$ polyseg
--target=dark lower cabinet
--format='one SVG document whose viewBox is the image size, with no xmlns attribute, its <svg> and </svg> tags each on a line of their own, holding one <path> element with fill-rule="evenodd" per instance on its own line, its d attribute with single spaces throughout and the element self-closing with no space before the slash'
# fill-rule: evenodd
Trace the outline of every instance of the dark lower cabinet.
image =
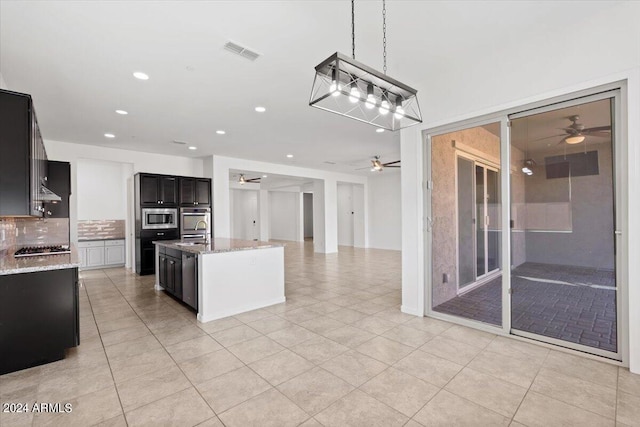
<svg viewBox="0 0 640 427">
<path fill-rule="evenodd" d="M 197 258 L 195 254 L 184 252 L 170 248 L 160 247 L 158 259 L 158 283 L 165 291 L 184 302 L 188 305 L 197 310 Z"/>
<path fill-rule="evenodd" d="M 0 375 L 63 359 L 65 354 L 65 349 L 79 345 L 79 296 L 77 268 L 18 274 L 0 276 Z"/>
</svg>

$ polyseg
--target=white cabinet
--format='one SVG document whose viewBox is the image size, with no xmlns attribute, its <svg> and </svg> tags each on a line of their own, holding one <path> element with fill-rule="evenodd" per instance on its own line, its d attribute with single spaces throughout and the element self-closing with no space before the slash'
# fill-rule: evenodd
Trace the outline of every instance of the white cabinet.
<svg viewBox="0 0 640 427">
<path fill-rule="evenodd" d="M 85 269 L 117 266 L 125 264 L 125 239 L 118 240 L 94 241 L 84 241 L 78 243 L 78 247 L 80 263 L 80 267 Z"/>
<path fill-rule="evenodd" d="M 88 267 L 96 267 L 104 265 L 104 247 L 91 247 L 86 249 L 86 263 Z"/>
</svg>

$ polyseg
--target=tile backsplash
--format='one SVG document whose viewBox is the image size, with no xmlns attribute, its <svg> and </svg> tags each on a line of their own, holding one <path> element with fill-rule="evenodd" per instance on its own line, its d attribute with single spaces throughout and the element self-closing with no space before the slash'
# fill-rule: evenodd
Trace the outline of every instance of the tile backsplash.
<svg viewBox="0 0 640 427">
<path fill-rule="evenodd" d="M 78 230 L 78 239 L 81 240 L 118 239 L 125 239 L 125 220 L 79 220 L 77 224 Z"/>
<path fill-rule="evenodd" d="M 0 251 L 3 251 L 11 247 L 69 244 L 69 218 L 49 218 L 45 219 L 31 218 L 4 217 L 0 219 Z"/>
</svg>

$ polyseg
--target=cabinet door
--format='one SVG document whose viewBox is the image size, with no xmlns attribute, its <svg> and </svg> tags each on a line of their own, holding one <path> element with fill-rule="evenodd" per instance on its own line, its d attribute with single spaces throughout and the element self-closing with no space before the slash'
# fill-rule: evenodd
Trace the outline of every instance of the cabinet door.
<svg viewBox="0 0 640 427">
<path fill-rule="evenodd" d="M 167 259 L 165 255 L 160 254 L 158 258 L 158 282 L 161 287 L 166 288 L 167 276 Z"/>
<path fill-rule="evenodd" d="M 78 248 L 78 252 L 80 264 L 80 267 L 87 267 L 87 253 L 86 248 Z"/>
<path fill-rule="evenodd" d="M 125 263 L 125 253 L 124 246 L 105 246 L 105 265 L 119 265 Z"/>
<path fill-rule="evenodd" d="M 195 203 L 195 178 L 180 178 L 180 205 L 185 206 L 193 206 Z"/>
<path fill-rule="evenodd" d="M 208 206 L 210 205 L 211 191 L 211 184 L 210 180 L 206 179 L 197 179 L 196 182 L 196 201 L 195 199 L 197 205 L 203 205 Z"/>
<path fill-rule="evenodd" d="M 182 297 L 182 264 L 181 259 L 174 259 L 174 270 L 173 272 L 174 276 L 173 280 L 174 288 L 174 295 L 181 299 Z"/>
<path fill-rule="evenodd" d="M 161 192 L 160 199 L 162 206 L 176 206 L 177 202 L 177 182 L 176 178 L 172 177 L 161 177 L 160 180 Z"/>
<path fill-rule="evenodd" d="M 159 204 L 160 199 L 159 188 L 159 183 L 158 176 L 148 175 L 140 175 L 140 203 L 143 205 L 151 205 L 155 206 Z"/>
<path fill-rule="evenodd" d="M 91 247 L 86 249 L 87 252 L 86 257 L 87 262 L 87 266 L 99 266 L 104 265 L 104 247 Z"/>
<path fill-rule="evenodd" d="M 171 293 L 175 293 L 175 286 L 176 264 L 176 260 L 170 257 L 167 257 L 166 280 L 166 284 L 165 289 L 169 290 Z"/>
</svg>

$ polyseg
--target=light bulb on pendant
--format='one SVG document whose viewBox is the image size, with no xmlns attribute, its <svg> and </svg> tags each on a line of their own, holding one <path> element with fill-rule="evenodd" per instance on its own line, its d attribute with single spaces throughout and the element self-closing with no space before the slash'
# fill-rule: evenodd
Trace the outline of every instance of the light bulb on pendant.
<svg viewBox="0 0 640 427">
<path fill-rule="evenodd" d="M 373 86 L 374 85 L 370 84 L 367 87 L 367 99 L 365 103 L 366 108 L 371 109 L 375 108 L 376 102 L 375 97 L 373 93 Z"/>
<path fill-rule="evenodd" d="M 341 87 L 342 86 L 337 83 L 336 74 L 336 69 L 332 70 L 332 82 L 330 86 L 329 91 L 333 97 L 340 95 Z"/>
<path fill-rule="evenodd" d="M 389 113 L 389 110 L 390 106 L 388 102 L 389 101 L 383 100 L 380 105 L 379 109 L 379 113 L 382 115 L 385 115 Z"/>
<path fill-rule="evenodd" d="M 360 99 L 360 92 L 356 83 L 354 81 L 351 85 L 349 100 L 352 103 L 357 103 Z"/>
<path fill-rule="evenodd" d="M 404 109 L 402 107 L 402 100 L 401 96 L 398 96 L 396 100 L 396 106 L 394 115 L 395 119 L 399 120 L 403 118 L 405 113 Z"/>
</svg>

